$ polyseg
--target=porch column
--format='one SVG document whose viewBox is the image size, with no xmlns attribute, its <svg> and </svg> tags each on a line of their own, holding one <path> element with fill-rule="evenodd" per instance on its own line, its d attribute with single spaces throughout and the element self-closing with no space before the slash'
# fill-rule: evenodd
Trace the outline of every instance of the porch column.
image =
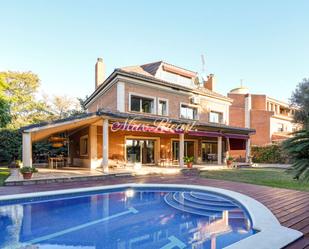
<svg viewBox="0 0 309 249">
<path fill-rule="evenodd" d="M 179 134 L 179 165 L 180 167 L 184 167 L 184 158 L 183 160 L 184 156 L 184 134 L 182 133 L 183 134 Z"/>
<path fill-rule="evenodd" d="M 228 137 L 226 139 L 226 160 L 230 155 L 230 141 Z"/>
<path fill-rule="evenodd" d="M 32 167 L 32 148 L 31 133 L 23 133 L 22 136 L 22 158 L 23 166 L 28 166 Z"/>
<path fill-rule="evenodd" d="M 95 125 L 91 125 L 89 126 L 90 146 L 90 168 L 92 169 L 96 169 L 98 165 L 97 150 L 97 126 Z"/>
<path fill-rule="evenodd" d="M 108 124 L 109 126 L 108 119 L 103 119 L 103 133 L 102 150 L 102 164 L 103 170 L 104 172 L 108 172 L 108 164 L 109 146 L 109 129 Z"/>
<path fill-rule="evenodd" d="M 246 141 L 246 162 L 249 163 L 250 161 L 251 149 L 250 145 L 251 141 L 250 143 L 250 139 L 249 137 Z"/>
<path fill-rule="evenodd" d="M 217 154 L 218 162 L 217 160 L 218 165 L 222 164 L 222 137 L 220 136 L 218 137 L 217 146 Z"/>
</svg>

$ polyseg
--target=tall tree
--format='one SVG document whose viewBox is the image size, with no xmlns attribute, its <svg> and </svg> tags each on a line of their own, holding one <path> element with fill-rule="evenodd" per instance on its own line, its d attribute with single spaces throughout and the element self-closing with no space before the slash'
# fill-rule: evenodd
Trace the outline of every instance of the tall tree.
<svg viewBox="0 0 309 249">
<path fill-rule="evenodd" d="M 292 105 L 296 107 L 297 109 L 295 112 L 294 118 L 295 122 L 300 123 L 304 125 L 308 125 L 309 123 L 309 78 L 305 78 L 302 82 L 300 82 L 295 90 L 292 94 L 291 101 Z"/>
<path fill-rule="evenodd" d="M 295 179 L 300 179 L 309 180 L 309 80 L 305 79 L 300 83 L 299 83 L 296 89 L 293 93 L 291 99 L 292 105 L 297 107 L 294 118 L 296 122 L 303 124 L 303 129 L 295 132 L 293 137 L 287 140 L 283 143 L 283 147 L 289 154 L 293 161 L 292 167 L 288 170 L 294 175 Z"/>
<path fill-rule="evenodd" d="M 36 100 L 36 94 L 40 85 L 39 79 L 37 75 L 31 72 L 17 72 L 9 71 L 7 72 L 0 72 L 0 77 L 2 77 L 4 81 L 4 91 L 6 96 L 9 100 L 10 104 L 10 109 L 12 117 L 12 121 L 9 127 L 14 128 L 18 128 L 25 125 L 42 121 L 47 119 L 50 113 L 48 112 L 46 104 L 42 101 Z"/>
<path fill-rule="evenodd" d="M 9 101 L 5 93 L 5 90 L 7 87 L 3 79 L 0 76 L 0 128 L 4 128 L 5 127 L 9 124 L 11 120 L 10 105 Z"/>
</svg>

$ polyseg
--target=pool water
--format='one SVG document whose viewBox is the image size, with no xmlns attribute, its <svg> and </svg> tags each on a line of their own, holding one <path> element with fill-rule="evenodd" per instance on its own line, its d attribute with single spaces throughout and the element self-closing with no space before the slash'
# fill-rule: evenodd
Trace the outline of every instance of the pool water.
<svg viewBox="0 0 309 249">
<path fill-rule="evenodd" d="M 252 228 L 250 218 L 245 210 L 236 202 L 228 198 L 213 193 L 176 189 L 155 189 L 141 188 L 133 189 L 116 189 L 110 192 L 101 192 L 77 194 L 66 196 L 56 196 L 45 198 L 34 198 L 30 200 L 22 200 L 11 203 L 2 203 L 0 207 L 0 248 L 32 248 L 49 249 L 53 248 L 76 249 L 173 249 L 181 248 L 208 249 L 216 249 L 223 248 L 255 233 Z"/>
</svg>

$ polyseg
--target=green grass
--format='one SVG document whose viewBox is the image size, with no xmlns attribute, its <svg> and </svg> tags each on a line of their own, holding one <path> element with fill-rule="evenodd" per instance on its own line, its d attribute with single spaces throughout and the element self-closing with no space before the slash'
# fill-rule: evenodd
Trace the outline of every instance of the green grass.
<svg viewBox="0 0 309 249">
<path fill-rule="evenodd" d="M 258 185 L 262 185 L 281 188 L 291 189 L 305 191 L 309 191 L 309 182 L 303 182 L 294 180 L 292 175 L 288 174 L 285 170 L 281 169 L 267 168 L 262 169 L 254 168 L 248 168 L 244 169 L 237 169 L 215 170 L 201 171 L 201 177 L 224 180 L 232 181 L 249 183 Z"/>
<path fill-rule="evenodd" d="M 0 167 L 0 186 L 1 186 L 3 185 L 5 180 L 9 175 L 10 173 L 8 168 L 4 167 Z"/>
</svg>

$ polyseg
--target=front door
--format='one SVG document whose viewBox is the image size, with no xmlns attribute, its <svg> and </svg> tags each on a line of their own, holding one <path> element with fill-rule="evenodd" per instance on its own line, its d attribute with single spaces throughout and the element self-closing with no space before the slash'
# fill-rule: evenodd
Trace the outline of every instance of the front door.
<svg viewBox="0 0 309 249">
<path fill-rule="evenodd" d="M 127 139 L 126 142 L 126 159 L 128 163 L 132 163 L 132 164 L 136 163 L 149 164 L 154 164 L 155 162 L 155 140 L 141 139 Z"/>
</svg>

